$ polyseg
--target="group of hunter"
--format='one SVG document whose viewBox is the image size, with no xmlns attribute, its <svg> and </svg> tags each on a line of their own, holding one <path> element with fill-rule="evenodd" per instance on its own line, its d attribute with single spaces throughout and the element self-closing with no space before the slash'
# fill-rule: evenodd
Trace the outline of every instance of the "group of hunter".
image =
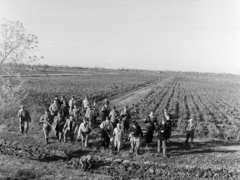
<svg viewBox="0 0 240 180">
<path fill-rule="evenodd" d="M 76 140 L 81 140 L 83 146 L 88 147 L 88 140 L 92 130 L 96 127 L 96 123 L 100 116 L 101 141 L 104 149 L 112 148 L 118 152 L 124 148 L 124 143 L 128 140 L 130 140 L 131 148 L 131 152 L 138 154 L 141 144 L 145 139 L 146 147 L 147 148 L 151 145 L 154 135 L 157 137 L 157 152 L 160 153 L 162 148 L 163 156 L 166 156 L 166 146 L 170 141 L 173 119 L 166 109 L 163 110 L 163 119 L 159 121 L 152 110 L 144 120 L 146 128 L 145 136 L 144 136 L 141 128 L 137 121 L 133 121 L 131 113 L 126 105 L 121 112 L 117 111 L 116 107 L 110 108 L 110 104 L 108 98 L 105 98 L 102 108 L 99 110 L 97 103 L 95 101 L 91 104 L 86 96 L 80 105 L 74 96 L 73 96 L 68 102 L 64 96 L 59 99 L 56 95 L 53 102 L 41 117 L 39 123 L 42 127 L 43 132 L 46 140 L 46 144 L 49 144 L 49 134 L 52 129 L 59 142 L 64 141 L 66 144 L 69 139 L 72 143 Z M 31 118 L 29 112 L 22 106 L 18 113 L 19 118 L 20 132 L 26 136 L 28 132 L 29 122 L 31 122 Z M 191 140 L 191 146 L 192 146 L 194 134 L 194 125 L 192 119 L 190 119 L 186 129 L 186 139 L 185 143 L 188 145 L 189 137 Z"/>
</svg>

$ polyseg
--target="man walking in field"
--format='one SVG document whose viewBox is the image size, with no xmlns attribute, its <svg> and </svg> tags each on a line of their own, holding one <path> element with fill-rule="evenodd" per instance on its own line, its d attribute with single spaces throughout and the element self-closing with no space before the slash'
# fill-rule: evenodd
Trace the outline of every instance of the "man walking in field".
<svg viewBox="0 0 240 180">
<path fill-rule="evenodd" d="M 100 126 L 102 133 L 102 144 L 105 149 L 109 148 L 110 140 L 111 137 L 113 132 L 113 128 L 112 124 L 109 119 L 109 117 L 107 117 L 106 120 L 101 123 Z"/>
<path fill-rule="evenodd" d="M 51 113 L 51 114 L 53 117 L 57 116 L 57 114 L 61 109 L 60 104 L 59 104 L 57 99 L 54 99 L 53 105 L 52 103 L 49 108 L 49 109 Z"/>
<path fill-rule="evenodd" d="M 73 109 L 75 104 L 76 104 L 75 96 L 71 96 L 73 97 L 69 100 L 69 109 L 73 110 L 71 109 Z"/>
<path fill-rule="evenodd" d="M 118 127 L 117 126 L 119 114 L 118 111 L 117 111 L 115 106 L 114 106 L 109 115 L 111 123 L 112 123 L 114 128 Z"/>
<path fill-rule="evenodd" d="M 109 115 L 111 111 L 110 106 L 109 108 L 109 104 L 105 103 L 101 110 L 101 119 L 103 123 L 105 121 L 108 116 L 109 118 Z"/>
<path fill-rule="evenodd" d="M 83 124 L 82 122 L 78 130 L 78 132 L 77 139 L 81 138 L 82 144 L 83 145 L 86 147 L 88 146 L 88 141 L 89 135 L 91 131 L 91 128 L 86 118 L 83 119 Z"/>
<path fill-rule="evenodd" d="M 124 106 L 124 108 L 121 113 L 120 116 L 122 119 L 123 123 L 123 127 L 125 135 L 127 135 L 129 128 L 130 124 L 131 114 L 129 110 L 128 111 L 128 106 Z"/>
<path fill-rule="evenodd" d="M 155 129 L 155 124 L 158 124 L 156 116 L 155 116 L 153 111 L 151 111 L 149 116 L 147 117 L 145 121 L 146 127 L 146 134 L 145 136 L 146 140 L 145 138 L 146 142 L 146 147 L 148 148 L 151 143 L 152 143 L 154 131 Z"/>
<path fill-rule="evenodd" d="M 164 118 L 156 128 L 157 140 L 158 138 L 157 143 L 157 151 L 160 155 L 161 151 L 161 147 L 163 150 L 163 156 L 166 157 L 167 157 L 166 154 L 166 141 L 168 136 L 167 127 L 168 129 L 166 122 Z"/>
<path fill-rule="evenodd" d="M 167 143 L 170 143 L 171 134 L 172 130 L 172 124 L 173 124 L 171 115 L 167 112 L 166 108 L 164 108 L 164 116 L 166 121 L 165 121 L 167 128 L 167 133 L 166 131 L 167 134 L 167 138 L 166 136 Z"/>
<path fill-rule="evenodd" d="M 66 120 L 65 118 L 59 110 L 58 114 L 54 119 L 54 127 L 53 127 L 55 130 L 55 134 L 59 142 L 61 142 L 61 141 L 63 137 L 63 129 L 65 122 L 66 124 Z"/>
<path fill-rule="evenodd" d="M 130 129 L 130 133 L 129 137 L 131 145 L 131 152 L 133 153 L 135 152 L 137 156 L 139 153 L 141 142 L 141 138 L 143 138 L 143 134 L 141 128 L 136 121 L 135 121 Z"/>
<path fill-rule="evenodd" d="M 95 100 L 93 104 L 93 105 L 92 109 L 93 107 L 94 114 L 93 119 L 93 123 L 96 124 L 97 117 L 99 116 L 99 109 L 97 104 Z"/>
<path fill-rule="evenodd" d="M 190 119 L 186 129 L 187 134 L 186 132 L 186 139 L 185 144 L 188 145 L 189 137 L 191 140 L 191 148 L 193 146 L 193 142 L 194 136 L 195 125 L 193 123 L 193 119 Z"/>
<path fill-rule="evenodd" d="M 123 146 L 124 140 L 124 133 L 123 129 L 122 129 L 120 124 L 118 122 L 117 125 L 114 129 L 113 133 L 114 143 L 114 147 L 116 148 L 117 152 L 120 152 L 120 150 Z"/>
<path fill-rule="evenodd" d="M 31 118 L 29 112 L 25 109 L 24 105 L 22 105 L 20 110 L 18 112 L 19 122 L 19 126 L 20 132 L 23 136 L 25 133 L 25 136 L 27 136 L 29 125 L 30 121 L 31 123 Z"/>
<path fill-rule="evenodd" d="M 45 136 L 46 144 L 49 144 L 48 137 L 49 139 L 49 134 L 52 128 L 52 126 L 51 126 L 53 122 L 53 120 L 54 120 L 52 115 L 51 115 L 49 110 L 47 108 L 45 111 L 45 114 L 41 116 L 39 123 L 41 125 L 42 125 L 44 136 Z"/>
<path fill-rule="evenodd" d="M 63 128 L 64 132 L 64 140 L 65 144 L 67 141 L 67 139 L 69 136 L 72 143 L 74 142 L 74 136 L 76 129 L 77 131 L 76 127 L 76 123 L 75 123 L 73 115 L 70 115 L 65 124 Z"/>
<path fill-rule="evenodd" d="M 66 118 L 68 118 L 69 114 L 69 106 L 66 100 L 62 100 L 61 103 L 61 109 L 62 115 Z"/>
<path fill-rule="evenodd" d="M 90 105 L 89 101 L 86 95 L 85 98 L 82 103 L 83 108 L 83 112 L 86 112 L 87 107 Z"/>
</svg>

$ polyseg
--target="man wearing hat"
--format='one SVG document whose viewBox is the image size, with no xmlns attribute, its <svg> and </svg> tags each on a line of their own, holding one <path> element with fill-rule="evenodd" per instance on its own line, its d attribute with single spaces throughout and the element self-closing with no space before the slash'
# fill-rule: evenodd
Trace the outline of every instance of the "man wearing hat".
<svg viewBox="0 0 240 180">
<path fill-rule="evenodd" d="M 187 134 L 186 135 L 186 139 L 185 144 L 188 145 L 188 141 L 190 137 L 191 139 L 191 148 L 193 146 L 193 142 L 194 136 L 195 125 L 193 123 L 193 119 L 191 119 L 187 122 L 189 122 L 186 129 Z"/>
<path fill-rule="evenodd" d="M 160 155 L 161 151 L 161 147 L 163 150 L 163 157 L 167 157 L 166 154 L 166 143 L 168 135 L 168 131 L 167 131 L 168 129 L 167 124 L 165 119 L 164 119 L 160 122 L 159 126 L 158 124 L 156 128 L 157 140 L 157 151 Z"/>
<path fill-rule="evenodd" d="M 134 153 L 135 151 L 136 155 L 138 155 L 141 143 L 141 139 L 143 136 L 143 134 L 141 128 L 136 121 L 134 121 L 132 127 L 130 129 L 130 133 L 129 137 L 131 145 L 131 152 Z"/>
<path fill-rule="evenodd" d="M 167 133 L 167 139 L 166 140 L 168 144 L 170 141 L 172 129 L 173 122 L 171 114 L 168 113 L 165 107 L 164 110 L 164 115 L 167 128 L 167 130 L 166 135 Z"/>
<path fill-rule="evenodd" d="M 24 135 L 24 131 L 26 136 L 27 135 L 29 124 L 30 121 L 31 123 L 31 118 L 28 111 L 24 108 L 26 107 L 22 105 L 20 110 L 18 112 L 19 122 L 19 126 L 21 134 Z"/>
<path fill-rule="evenodd" d="M 52 128 L 52 124 L 54 120 L 53 116 L 50 113 L 49 109 L 46 109 L 45 112 L 45 114 L 41 116 L 39 123 L 41 125 L 42 125 L 44 135 L 46 140 L 46 144 L 50 143 L 49 142 L 48 139 L 49 138 L 49 134 Z"/>
<path fill-rule="evenodd" d="M 100 126 L 100 127 L 102 131 L 102 144 L 105 149 L 109 148 L 110 140 L 111 136 L 112 138 L 113 129 L 114 131 L 112 123 L 110 121 L 109 117 L 106 117 L 106 120 L 101 123 Z"/>
<path fill-rule="evenodd" d="M 153 136 L 155 128 L 155 124 L 158 124 L 156 116 L 155 116 L 153 111 L 151 111 L 149 116 L 145 119 L 146 129 L 146 145 L 147 149 L 150 143 L 151 145 L 153 138 Z"/>
<path fill-rule="evenodd" d="M 74 134 L 76 131 L 76 124 L 74 120 L 74 116 L 72 115 L 70 115 L 65 124 L 63 128 L 64 132 L 64 140 L 65 144 L 67 141 L 67 137 L 70 137 L 71 142 L 73 143 L 74 139 Z"/>
</svg>

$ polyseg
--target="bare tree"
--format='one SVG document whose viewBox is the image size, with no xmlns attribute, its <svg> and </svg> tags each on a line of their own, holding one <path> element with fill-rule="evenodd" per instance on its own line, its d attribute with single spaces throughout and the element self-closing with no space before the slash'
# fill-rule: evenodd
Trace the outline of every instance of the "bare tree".
<svg viewBox="0 0 240 180">
<path fill-rule="evenodd" d="M 0 101 L 1 105 L 11 101 L 17 103 L 23 100 L 28 95 L 24 88 L 24 80 L 20 75 L 25 71 L 17 65 L 22 64 L 31 64 L 44 57 L 39 58 L 34 54 L 38 49 L 38 41 L 36 36 L 32 34 L 25 34 L 25 30 L 23 24 L 19 22 L 14 22 L 4 19 L 0 20 L 0 71 L 1 71 L 0 75 L 6 75 L 0 78 Z"/>
</svg>

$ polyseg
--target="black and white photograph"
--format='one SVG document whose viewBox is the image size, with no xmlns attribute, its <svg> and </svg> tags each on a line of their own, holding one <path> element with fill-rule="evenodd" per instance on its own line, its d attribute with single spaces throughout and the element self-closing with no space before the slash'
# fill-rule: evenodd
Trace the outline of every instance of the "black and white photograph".
<svg viewBox="0 0 240 180">
<path fill-rule="evenodd" d="M 31 0 L 0 0 L 0 180 L 240 180 L 240 0 L 235 0 Z"/>
</svg>

